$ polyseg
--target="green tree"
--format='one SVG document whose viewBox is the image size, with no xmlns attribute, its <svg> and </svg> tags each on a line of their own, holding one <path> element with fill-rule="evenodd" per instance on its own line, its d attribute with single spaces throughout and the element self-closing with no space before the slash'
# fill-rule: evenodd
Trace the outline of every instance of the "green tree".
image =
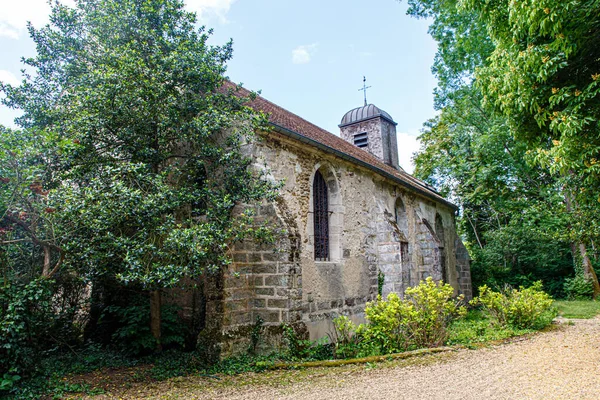
<svg viewBox="0 0 600 400">
<path fill-rule="evenodd" d="M 535 157 L 531 142 L 524 139 L 523 133 L 513 116 L 502 112 L 493 101 L 495 95 L 487 91 L 488 85 L 482 73 L 489 65 L 497 49 L 496 37 L 490 34 L 490 24 L 498 23 L 498 11 L 494 9 L 503 2 L 485 3 L 485 12 L 481 2 L 462 2 L 454 0 L 409 0 L 409 15 L 431 18 L 430 33 L 438 43 L 438 49 L 432 70 L 439 80 L 435 95 L 436 104 L 442 114 L 427 123 L 421 137 L 422 149 L 415 159 L 417 176 L 429 181 L 455 200 L 462 208 L 460 224 L 474 258 L 473 277 L 475 284 L 498 279 L 511 281 L 514 285 L 524 283 L 514 279 L 543 279 L 553 292 L 559 291 L 562 280 L 569 271 L 569 252 L 571 244 L 581 240 L 582 229 L 587 235 L 594 230 L 582 228 L 577 213 L 582 207 L 568 207 L 565 176 L 557 173 Z M 580 251 L 572 248 L 572 256 L 579 259 Z M 490 74 L 491 79 L 499 80 L 497 71 Z M 519 3 L 519 7 L 527 8 L 527 3 Z M 537 125 L 532 128 L 539 134 Z"/>
<path fill-rule="evenodd" d="M 578 249 L 585 276 L 594 282 L 594 296 L 600 295 L 600 286 L 588 255 L 587 245 L 598 239 L 600 223 L 599 214 L 600 146 L 600 51 L 597 45 L 600 34 L 600 1 L 572 1 L 547 0 L 538 2 L 493 1 L 489 2 L 468 1 L 465 6 L 476 14 L 496 45 L 488 60 L 477 72 L 479 83 L 487 101 L 507 116 L 515 136 L 526 143 L 538 163 L 557 175 L 564 183 L 565 200 L 572 218 L 571 229 L 574 251 Z"/>
<path fill-rule="evenodd" d="M 468 87 L 452 94 L 454 100 L 442 110 L 439 116 L 428 122 L 420 137 L 422 148 L 415 158 L 415 174 L 433 184 L 461 206 L 461 217 L 457 220 L 473 259 L 472 276 L 475 288 L 484 284 L 500 286 L 505 283 L 522 286 L 543 278 L 548 290 L 555 294 L 561 294 L 563 281 L 573 270 L 568 238 L 563 232 L 567 230 L 567 220 L 558 182 L 543 169 L 525 161 L 526 146 L 514 140 L 502 116 L 496 116 L 481 104 L 481 96 L 476 88 Z"/>
<path fill-rule="evenodd" d="M 54 208 L 47 183 L 52 179 L 46 166 L 50 161 L 51 147 L 48 147 L 44 135 L 37 131 L 24 132 L 0 127 L 0 375 L 17 377 L 32 371 L 38 365 L 40 354 L 49 349 L 74 344 L 80 333 L 79 326 L 64 321 L 75 321 L 77 312 L 81 310 L 80 294 L 84 292 L 84 284 L 64 268 L 65 238 L 61 233 L 60 217 Z M 58 291 L 61 295 L 55 296 Z"/>
<path fill-rule="evenodd" d="M 49 190 L 42 185 L 49 179 L 44 163 L 48 148 L 44 144 L 43 136 L 33 133 L 27 136 L 20 131 L 10 129 L 0 126 L 0 256 L 3 280 L 6 287 L 15 276 L 20 276 L 26 279 L 35 279 L 39 277 L 52 278 L 61 267 L 64 257 L 61 240 L 56 234 L 57 217 L 48 196 Z"/>
<path fill-rule="evenodd" d="M 232 44 L 210 47 L 207 43 L 211 32 L 196 27 L 196 16 L 183 10 L 183 2 L 176 0 L 79 0 L 75 9 L 53 3 L 50 24 L 40 29 L 29 28 L 37 47 L 37 55 L 23 61 L 37 73 L 26 77 L 20 86 L 3 85 L 5 104 L 22 110 L 24 115 L 17 120 L 27 136 L 40 131 L 55 146 L 47 167 L 56 172 L 48 198 L 60 221 L 64 244 L 65 264 L 89 278 L 114 277 L 126 284 L 140 285 L 148 292 L 151 306 L 151 329 L 160 350 L 160 317 L 161 289 L 181 284 L 182 279 L 216 271 L 228 264 L 227 248 L 232 242 L 249 236 L 264 240 L 271 238 L 270 230 L 252 224 L 251 211 L 242 206 L 275 197 L 277 186 L 249 168 L 252 161 L 246 154 L 245 144 L 254 139 L 254 130 L 265 127 L 266 118 L 244 105 L 248 99 L 237 94 L 236 88 L 225 80 L 226 61 L 232 56 Z"/>
</svg>

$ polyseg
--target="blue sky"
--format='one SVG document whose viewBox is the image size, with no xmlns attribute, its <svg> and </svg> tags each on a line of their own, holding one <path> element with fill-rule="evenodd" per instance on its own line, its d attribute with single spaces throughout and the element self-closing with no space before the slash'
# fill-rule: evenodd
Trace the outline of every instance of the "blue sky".
<svg viewBox="0 0 600 400">
<path fill-rule="evenodd" d="M 242 82 L 246 88 L 262 91 L 262 95 L 268 99 L 337 135 L 338 125 L 345 112 L 363 104 L 361 88 L 363 75 L 367 76 L 367 84 L 373 87 L 367 91 L 368 101 L 387 111 L 398 123 L 400 162 L 405 169 L 411 171 L 410 154 L 418 149 L 416 138 L 424 122 L 435 115 L 432 92 L 435 86 L 435 80 L 430 71 L 436 49 L 435 43 L 427 33 L 427 21 L 414 19 L 405 15 L 407 4 L 392 0 L 186 0 L 186 8 L 199 13 L 202 24 L 214 28 L 212 44 L 223 44 L 232 37 L 234 44 L 234 55 L 229 64 L 228 75 L 233 81 Z M 0 80 L 7 82 L 19 81 L 20 57 L 34 55 L 34 47 L 25 29 L 25 24 L 29 19 L 36 26 L 46 23 L 49 8 L 44 0 L 0 0 L 2 11 L 0 15 Z M 0 124 L 11 125 L 16 112 L 0 107 Z"/>
</svg>

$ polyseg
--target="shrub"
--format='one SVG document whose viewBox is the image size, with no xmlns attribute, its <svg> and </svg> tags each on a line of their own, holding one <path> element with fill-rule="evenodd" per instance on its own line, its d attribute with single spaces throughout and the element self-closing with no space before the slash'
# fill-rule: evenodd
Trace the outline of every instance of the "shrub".
<svg viewBox="0 0 600 400">
<path fill-rule="evenodd" d="M 449 337 L 446 343 L 450 345 L 460 344 L 469 347 L 473 347 L 485 342 L 502 340 L 511 337 L 522 335 L 532 331 L 528 329 L 520 329 L 509 326 L 502 327 L 490 322 L 490 316 L 480 310 L 476 309 L 471 309 L 464 318 L 461 318 L 453 322 L 449 328 Z"/>
<path fill-rule="evenodd" d="M 289 358 L 294 359 L 292 360 L 307 358 L 309 354 L 309 349 L 312 344 L 310 340 L 300 338 L 295 329 L 291 325 L 287 324 L 282 324 L 282 334 L 284 341 L 287 346 L 287 351 Z"/>
<path fill-rule="evenodd" d="M 110 306 L 105 309 L 100 320 L 111 319 L 115 319 L 119 327 L 112 333 L 112 342 L 124 352 L 136 356 L 138 356 L 150 353 L 156 348 L 156 340 L 153 336 L 150 330 L 150 315 L 149 304 L 146 302 L 140 305 L 116 306 Z M 185 332 L 182 328 L 181 322 L 177 314 L 177 307 L 173 305 L 163 305 L 161 311 L 161 330 L 162 334 L 161 339 L 161 344 L 167 348 L 177 347 L 182 348 L 184 343 Z"/>
<path fill-rule="evenodd" d="M 433 347 L 442 345 L 446 340 L 448 333 L 448 326 L 453 319 L 466 315 L 466 308 L 462 305 L 464 298 L 463 294 L 457 297 L 459 298 L 453 299 L 454 290 L 452 286 L 441 282 L 437 285 L 432 278 L 427 278 L 426 282 L 421 282 L 418 286 L 406 289 L 407 302 L 413 307 L 409 307 L 409 313 L 406 319 L 407 331 L 412 336 L 412 342 L 418 347 Z"/>
<path fill-rule="evenodd" d="M 67 350 L 71 351 L 81 343 L 81 323 L 85 319 L 80 316 L 83 302 L 80 290 L 82 286 L 63 274 L 56 279 L 36 278 L 29 280 L 22 276 L 12 276 L 0 285 L 0 399 L 5 392 L 17 393 L 24 382 L 43 372 L 45 359 L 62 353 Z"/>
<path fill-rule="evenodd" d="M 55 320 L 55 316 L 52 310 L 52 293 L 51 286 L 53 282 L 45 279 L 38 279 L 25 284 L 18 284 L 14 283 L 0 288 L 0 372 L 3 376 L 2 381 L 2 387 L 6 388 L 19 374 L 30 372 L 34 369 L 41 354 L 51 346 L 51 340 L 49 336 Z"/>
<path fill-rule="evenodd" d="M 349 358 L 356 357 L 359 353 L 361 349 L 360 347 L 362 336 L 357 333 L 357 326 L 346 316 L 339 316 L 333 320 L 334 331 L 330 338 L 331 341 L 334 345 L 334 356 L 337 358 Z"/>
<path fill-rule="evenodd" d="M 593 294 L 593 285 L 591 281 L 587 279 L 581 274 L 578 274 L 574 277 L 565 279 L 564 286 L 564 291 L 567 298 L 571 300 L 588 300 L 592 298 Z"/>
<path fill-rule="evenodd" d="M 297 331 L 289 324 L 282 324 L 284 342 L 287 344 L 287 354 L 283 354 L 286 358 L 292 361 L 303 360 L 323 360 L 331 358 L 333 355 L 332 350 L 333 346 L 329 343 L 327 337 L 316 341 L 301 338 Z"/>
<path fill-rule="evenodd" d="M 405 299 L 401 300 L 396 293 L 392 293 L 383 301 L 380 296 L 376 302 L 367 304 L 365 311 L 368 324 L 359 327 L 358 332 L 362 337 L 363 342 L 362 347 L 366 349 L 370 349 L 371 353 L 387 354 L 402 351 L 412 347 L 434 347 L 442 345 L 448 337 L 448 326 L 453 319 L 466 313 L 466 308 L 461 305 L 463 297 L 456 299 L 452 298 L 454 290 L 449 284 L 437 283 L 430 277 L 416 286 L 406 290 Z"/>
<path fill-rule="evenodd" d="M 407 338 L 402 328 L 402 321 L 406 312 L 405 305 L 396 293 L 390 293 L 385 301 L 379 296 L 377 301 L 372 303 L 367 303 L 365 314 L 369 324 L 361 325 L 358 329 L 358 333 L 364 338 L 363 347 L 367 353 L 374 354 L 386 354 L 399 352 L 404 350 L 408 346 L 407 342 Z"/>
<path fill-rule="evenodd" d="M 470 303 L 474 305 L 480 304 L 488 315 L 498 324 L 504 327 L 509 325 L 516 328 L 525 329 L 538 329 L 549 324 L 556 314 L 556 310 L 552 307 L 553 301 L 551 297 L 542 290 L 542 282 L 538 281 L 528 288 L 521 287 L 518 289 L 508 287 L 504 290 L 500 292 L 494 292 L 485 285 L 479 288 L 480 295 Z"/>
</svg>

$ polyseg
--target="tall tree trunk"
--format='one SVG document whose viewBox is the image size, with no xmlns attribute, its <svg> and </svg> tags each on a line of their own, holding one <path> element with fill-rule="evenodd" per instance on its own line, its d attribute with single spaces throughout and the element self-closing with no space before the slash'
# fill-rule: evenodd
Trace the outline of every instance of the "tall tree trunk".
<svg viewBox="0 0 600 400">
<path fill-rule="evenodd" d="M 579 242 L 579 249 L 581 257 L 584 277 L 592 282 L 594 290 L 593 293 L 593 298 L 596 299 L 600 293 L 600 285 L 596 274 L 592 265 L 591 261 L 588 256 L 585 244 Z"/>
<path fill-rule="evenodd" d="M 51 254 L 49 246 L 44 245 L 43 248 L 44 257 L 44 261 L 42 275 L 44 277 L 48 277 L 50 273 Z"/>
<path fill-rule="evenodd" d="M 475 225 L 469 217 L 467 213 L 465 212 L 464 214 L 472 227 L 473 231 L 477 241 L 480 248 L 481 249 L 483 249 L 483 246 L 478 234 L 477 230 Z"/>
<path fill-rule="evenodd" d="M 4 248 L 0 246 L 0 266 L 2 267 L 3 287 L 7 287 L 8 285 L 8 266 L 7 253 L 4 249 Z"/>
<path fill-rule="evenodd" d="M 575 242 L 571 241 L 569 243 L 572 256 L 573 260 L 573 265 L 576 267 L 578 263 L 579 258 L 577 245 Z"/>
<path fill-rule="evenodd" d="M 162 302 L 160 290 L 155 290 L 150 292 L 150 323 L 151 333 L 156 341 L 156 349 L 158 352 L 162 351 L 161 334 L 161 302 Z"/>
</svg>

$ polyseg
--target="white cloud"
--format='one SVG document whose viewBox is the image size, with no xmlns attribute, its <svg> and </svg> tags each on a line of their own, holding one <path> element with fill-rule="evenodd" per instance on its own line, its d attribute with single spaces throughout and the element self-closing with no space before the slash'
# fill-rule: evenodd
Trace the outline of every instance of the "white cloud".
<svg viewBox="0 0 600 400">
<path fill-rule="evenodd" d="M 0 36 L 16 39 L 26 33 L 26 27 L 28 21 L 32 22 L 35 27 L 40 27 L 48 22 L 50 7 L 47 0 L 21 0 L 17 1 L 5 1 L 2 5 L 2 11 L 0 14 Z M 70 6 L 74 6 L 74 0 L 61 0 L 62 3 Z"/>
<path fill-rule="evenodd" d="M 42 0 L 22 0 L 20 1 L 6 1 L 2 8 L 2 13 L 0 13 L 0 36 L 16 39 L 26 32 L 26 25 L 29 20 L 37 27 L 47 22 L 50 8 L 46 1 Z"/>
<path fill-rule="evenodd" d="M 414 170 L 414 165 L 412 161 L 413 154 L 418 151 L 420 147 L 420 143 L 415 135 L 412 135 L 408 133 L 398 132 L 397 137 L 398 142 L 399 158 L 399 163 L 403 169 L 407 172 L 412 174 Z"/>
<path fill-rule="evenodd" d="M 15 86 L 19 85 L 20 84 L 20 80 L 11 72 L 6 70 L 0 70 L 0 82 L 1 82 Z"/>
<path fill-rule="evenodd" d="M 50 10 L 47 0 L 3 0 L 0 15 L 0 37 L 5 37 L 16 39 L 27 34 L 26 27 L 28 21 L 32 22 L 35 27 L 40 27 L 48 23 Z M 225 17 L 231 6 L 237 0 L 185 0 L 187 10 L 196 12 L 200 20 L 208 18 L 212 16 L 219 18 L 222 23 L 226 21 Z M 75 0 L 60 0 L 62 3 L 72 7 L 75 5 Z"/>
<path fill-rule="evenodd" d="M 20 30 L 10 26 L 6 23 L 0 21 L 0 37 L 7 37 L 13 39 L 18 39 Z"/>
<path fill-rule="evenodd" d="M 232 5 L 237 0 L 185 0 L 186 8 L 190 11 L 196 12 L 200 21 L 205 20 L 211 17 L 217 17 L 222 22 L 227 22 L 226 16 Z"/>
<path fill-rule="evenodd" d="M 295 64 L 305 64 L 310 62 L 312 56 L 316 50 L 318 43 L 307 45 L 301 45 L 296 48 L 292 51 L 292 62 Z"/>
<path fill-rule="evenodd" d="M 20 116 L 23 113 L 19 110 L 9 109 L 8 107 L 0 106 L 0 125 L 2 125 L 13 128 L 17 128 L 14 122 L 14 119 Z M 11 72 L 6 70 L 0 70 L 0 82 L 10 84 L 15 86 L 20 84 L 20 80 Z M 0 95 L 1 99 L 4 95 Z"/>
</svg>

